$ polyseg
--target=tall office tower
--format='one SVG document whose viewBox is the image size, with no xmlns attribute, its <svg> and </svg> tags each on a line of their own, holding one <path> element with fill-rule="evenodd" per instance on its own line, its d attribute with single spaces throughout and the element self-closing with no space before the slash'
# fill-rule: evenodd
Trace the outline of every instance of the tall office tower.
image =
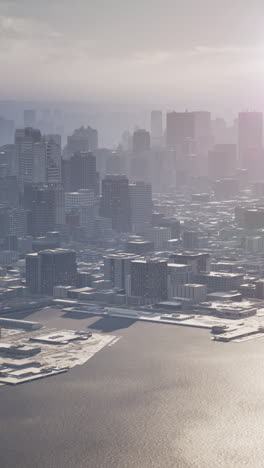
<svg viewBox="0 0 264 468">
<path fill-rule="evenodd" d="M 194 138 L 196 142 L 198 152 L 207 155 L 208 151 L 212 146 L 213 141 L 211 125 L 211 113 L 207 111 L 193 111 L 194 119 Z"/>
<path fill-rule="evenodd" d="M 214 179 L 225 178 L 234 176 L 236 170 L 237 164 L 237 152 L 236 145 L 232 144 L 217 144 L 212 151 L 209 151 L 208 158 L 208 174 L 210 178 Z"/>
<path fill-rule="evenodd" d="M 0 206 L 0 238 L 5 238 L 13 235 L 19 237 L 24 237 L 27 235 L 28 223 L 28 211 L 21 208 L 12 208 L 8 207 Z"/>
<path fill-rule="evenodd" d="M 49 135 L 44 138 L 46 149 L 46 179 L 48 184 L 60 184 L 62 180 L 62 169 L 61 164 L 62 166 L 61 147 L 61 139 L 59 135 Z"/>
<path fill-rule="evenodd" d="M 65 191 L 65 192 L 69 192 L 72 191 L 71 172 L 71 160 L 62 158 L 62 184 Z"/>
<path fill-rule="evenodd" d="M 69 192 L 65 193 L 65 206 L 66 214 L 78 214 L 79 225 L 84 231 L 87 237 L 92 237 L 94 233 L 95 220 L 96 216 L 96 201 L 94 191 L 90 189 L 82 189 L 77 192 Z"/>
<path fill-rule="evenodd" d="M 30 128 L 35 128 L 36 124 L 36 110 L 32 109 L 25 109 L 24 112 L 24 126 L 25 128 L 32 127 Z"/>
<path fill-rule="evenodd" d="M 64 192 L 61 186 L 32 186 L 34 187 L 27 186 L 25 193 L 28 199 L 27 203 L 24 204 L 31 210 L 30 234 L 36 237 L 44 235 L 48 232 L 54 230 L 56 226 L 65 224 L 65 209 Z"/>
<path fill-rule="evenodd" d="M 131 260 L 131 287 L 130 294 L 131 296 L 142 297 L 148 300 L 152 301 L 167 300 L 167 261 L 155 258 L 147 259 L 142 258 L 142 259 Z"/>
<path fill-rule="evenodd" d="M 238 120 L 238 145 L 239 159 L 240 167 L 244 169 L 248 169 L 251 175 L 258 173 L 262 167 L 263 163 L 263 114 L 260 112 L 240 112 Z"/>
<path fill-rule="evenodd" d="M 43 294 L 52 295 L 54 286 L 63 285 L 75 286 L 77 277 L 76 251 L 64 249 L 57 248 L 59 249 L 45 250 L 38 253 L 31 253 L 26 256 L 26 283 L 32 293 L 37 294 Z"/>
<path fill-rule="evenodd" d="M 7 176 L 5 177 L 0 177 L 0 203 L 4 203 L 8 205 L 8 206 L 17 207 L 19 204 L 19 186 L 17 177 L 13 176 Z"/>
<path fill-rule="evenodd" d="M 42 140 L 40 131 L 32 128 L 24 128 L 26 129 L 16 130 L 15 139 L 19 164 L 19 178 L 22 185 L 27 183 L 31 184 L 42 183 L 46 183 L 46 149 L 45 142 Z"/>
<path fill-rule="evenodd" d="M 14 176 L 18 177 L 19 175 L 19 164 L 18 157 L 17 148 L 15 144 L 7 144 L 0 147 L 0 151 L 1 159 L 3 158 L 5 159 L 5 163 L 7 166 L 7 175 L 10 176 Z"/>
<path fill-rule="evenodd" d="M 129 189 L 131 208 L 131 218 L 132 224 L 136 229 L 136 226 L 144 225 L 146 223 L 150 223 L 152 218 L 153 205 L 152 198 L 152 189 L 151 185 L 141 181 L 129 184 Z"/>
<path fill-rule="evenodd" d="M 114 254 L 104 257 L 104 279 L 111 281 L 113 287 L 119 288 L 120 289 L 124 289 L 128 294 L 129 283 L 129 279 L 131 272 L 131 260 L 134 260 L 138 256 L 125 253 L 120 253 L 118 254 Z"/>
<path fill-rule="evenodd" d="M 162 111 L 157 110 L 153 110 L 151 113 L 151 137 L 154 138 L 158 138 L 162 137 L 163 133 L 162 115 Z"/>
<path fill-rule="evenodd" d="M 183 151 L 187 141 L 192 141 L 196 144 L 197 152 L 207 152 L 211 143 L 211 116 L 210 112 L 202 111 L 191 112 L 185 111 L 187 112 L 171 112 L 167 113 L 167 149 L 178 149 L 180 146 L 180 150 Z"/>
<path fill-rule="evenodd" d="M 124 175 L 107 175 L 102 181 L 102 194 L 100 212 L 101 216 L 112 219 L 112 228 L 119 232 L 131 232 L 131 208 L 129 192 L 129 183 L 127 177 Z"/>
<path fill-rule="evenodd" d="M 92 128 L 88 126 L 87 128 L 83 127 L 75 130 L 72 135 L 67 137 L 67 155 L 69 159 L 74 153 L 79 152 L 91 152 L 95 151 L 98 147 L 98 134 L 97 130 Z"/>
<path fill-rule="evenodd" d="M 174 111 L 167 113 L 166 138 L 167 140 L 167 148 L 172 149 L 177 149 L 178 146 L 183 144 L 187 138 L 194 138 L 194 116 L 192 112 L 177 112 Z"/>
<path fill-rule="evenodd" d="M 76 152 L 70 160 L 70 164 L 69 175 L 70 179 L 71 191 L 77 191 L 80 189 L 92 189 L 96 194 L 98 191 L 98 179 L 96 171 L 96 157 L 91 153 Z"/>
<path fill-rule="evenodd" d="M 6 119 L 2 117 L 0 117 L 0 146 L 7 144 L 11 144 L 13 142 L 14 138 L 15 126 L 14 121 Z"/>
<path fill-rule="evenodd" d="M 158 147 L 162 146 L 163 141 L 163 127 L 162 116 L 162 112 L 158 110 L 153 110 L 151 113 L 151 119 L 150 123 L 151 131 L 151 143 L 152 147 Z"/>
<path fill-rule="evenodd" d="M 113 153 L 106 159 L 105 166 L 106 174 L 121 174 L 122 172 L 121 167 L 121 157 L 117 154 Z"/>
<path fill-rule="evenodd" d="M 185 284 L 190 283 L 191 279 L 191 266 L 189 265 L 180 264 L 172 263 L 168 263 L 167 268 L 168 266 L 168 294 L 169 298 L 176 297 L 177 295 L 177 286 L 181 284 Z"/>
<path fill-rule="evenodd" d="M 144 129 L 139 129 L 134 132 L 133 136 L 133 140 L 132 144 L 134 153 L 142 153 L 150 150 L 150 136 L 149 132 Z"/>
<path fill-rule="evenodd" d="M 55 207 L 55 225 L 56 229 L 60 229 L 60 227 L 65 225 L 66 218 L 65 209 L 65 193 L 63 188 L 61 184 L 56 184 L 54 185 L 50 185 L 49 187 L 51 191 L 52 189 L 54 193 Z"/>
</svg>

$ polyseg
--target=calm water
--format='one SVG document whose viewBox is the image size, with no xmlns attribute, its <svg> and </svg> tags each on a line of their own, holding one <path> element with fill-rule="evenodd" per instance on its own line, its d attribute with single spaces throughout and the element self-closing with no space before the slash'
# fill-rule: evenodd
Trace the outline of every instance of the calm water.
<svg viewBox="0 0 264 468">
<path fill-rule="evenodd" d="M 114 346 L 105 348 L 84 365 L 73 369 L 66 374 L 15 387 L 0 387 L 0 468 L 7 468 L 180 468 L 246 467 L 257 468 L 263 467 L 264 447 L 264 365 L 263 361 L 264 339 L 256 340 L 241 344 L 224 344 L 211 342 L 207 331 L 162 325 L 129 322 L 122 320 L 90 318 L 81 319 L 60 318 L 61 311 L 42 311 L 26 318 L 44 321 L 50 326 L 83 329 L 89 327 L 123 337 Z"/>
</svg>

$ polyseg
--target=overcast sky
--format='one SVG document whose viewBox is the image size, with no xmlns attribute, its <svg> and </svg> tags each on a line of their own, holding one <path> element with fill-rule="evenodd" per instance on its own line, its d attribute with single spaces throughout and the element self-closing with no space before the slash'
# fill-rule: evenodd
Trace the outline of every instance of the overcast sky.
<svg viewBox="0 0 264 468">
<path fill-rule="evenodd" d="M 233 104 L 251 108 L 264 103 L 264 0 L 71 0 L 0 0 L 0 99 L 49 99 L 82 99 L 151 100 L 173 106 L 177 100 L 186 102 L 186 106 L 203 102 L 217 105 L 224 102 L 227 108 Z"/>
</svg>

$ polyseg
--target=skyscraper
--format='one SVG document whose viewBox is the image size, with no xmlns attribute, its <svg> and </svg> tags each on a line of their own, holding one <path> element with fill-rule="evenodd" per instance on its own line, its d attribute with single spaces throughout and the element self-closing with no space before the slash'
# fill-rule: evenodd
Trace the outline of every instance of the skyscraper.
<svg viewBox="0 0 264 468">
<path fill-rule="evenodd" d="M 39 294 L 45 294 L 52 295 L 54 286 L 61 285 L 70 285 L 75 286 L 77 277 L 76 252 L 71 250 L 57 248 L 59 249 L 45 250 L 38 253 L 31 253 L 26 256 L 26 283 L 32 293 Z"/>
<path fill-rule="evenodd" d="M 13 141 L 15 129 L 15 126 L 14 121 L 6 119 L 2 117 L 0 117 L 0 146 L 3 145 L 12 143 Z"/>
<path fill-rule="evenodd" d="M 97 130 L 92 128 L 88 126 L 87 128 L 83 127 L 75 130 L 72 135 L 67 137 L 67 155 L 69 159 L 74 153 L 79 152 L 91 152 L 95 151 L 98 147 L 98 134 Z"/>
<path fill-rule="evenodd" d="M 153 110 L 151 113 L 151 138 L 161 138 L 163 134 L 162 114 L 162 112 L 158 110 Z"/>
<path fill-rule="evenodd" d="M 129 184 L 129 188 L 131 207 L 131 219 L 133 225 L 142 225 L 145 223 L 150 223 L 152 216 L 153 205 L 152 200 L 152 188 L 150 184 L 141 181 Z"/>
<path fill-rule="evenodd" d="M 70 178 L 71 191 L 77 191 L 81 189 L 92 189 L 96 194 L 98 190 L 98 179 L 96 169 L 96 157 L 92 153 L 88 152 L 76 152 L 70 160 L 69 176 Z"/>
<path fill-rule="evenodd" d="M 166 135 L 167 141 L 167 147 L 170 149 L 176 149 L 178 145 L 183 144 L 186 138 L 190 138 L 194 139 L 194 114 L 190 112 L 176 112 L 175 111 L 167 113 L 167 123 L 166 127 L 167 131 Z"/>
<path fill-rule="evenodd" d="M 129 183 L 127 177 L 124 175 L 108 175 L 103 179 L 102 183 L 101 214 L 101 216 L 112 219 L 112 226 L 114 230 L 121 232 L 131 232 L 131 209 L 129 191 Z"/>
<path fill-rule="evenodd" d="M 151 130 L 151 144 L 153 147 L 157 147 L 162 146 L 163 132 L 162 112 L 158 110 L 153 110 L 151 113 L 151 120 L 150 124 Z"/>
<path fill-rule="evenodd" d="M 164 260 L 153 258 L 151 259 L 137 259 L 131 261 L 131 296 L 143 297 L 148 300 L 154 301 L 165 300 L 167 299 L 167 262 Z"/>
<path fill-rule="evenodd" d="M 144 129 L 139 129 L 134 132 L 133 137 L 133 144 L 132 142 L 133 148 L 133 152 L 136 153 L 142 153 L 150 150 L 150 136 L 149 132 Z"/>
<path fill-rule="evenodd" d="M 167 145 L 168 149 L 175 149 L 179 148 L 182 150 L 181 146 L 188 140 L 193 140 L 196 144 L 197 152 L 207 152 L 211 143 L 211 113 L 206 111 L 184 112 L 176 112 L 174 111 L 167 113 Z"/>
<path fill-rule="evenodd" d="M 46 157 L 46 165 L 47 163 L 46 171 L 47 171 L 46 175 L 46 179 L 48 184 L 60 184 L 62 180 L 62 169 L 61 167 L 62 163 L 61 152 L 60 135 L 49 135 L 45 137 Z"/>
<path fill-rule="evenodd" d="M 260 112 L 240 112 L 238 120 L 238 140 L 239 160 L 241 168 L 249 169 L 252 174 L 252 170 L 259 171 L 259 164 L 263 162 L 263 114 Z"/>
<path fill-rule="evenodd" d="M 19 178 L 22 185 L 27 183 L 31 184 L 42 183 L 46 183 L 46 150 L 45 143 L 42 139 L 40 131 L 32 128 L 16 129 L 15 138 L 15 142 L 17 150 L 19 169 Z"/>
<path fill-rule="evenodd" d="M 34 185 L 36 186 L 26 185 L 24 195 L 24 206 L 31 211 L 29 227 L 30 234 L 36 237 L 44 235 L 55 228 L 65 224 L 65 200 L 63 188 L 59 185 Z"/>
</svg>

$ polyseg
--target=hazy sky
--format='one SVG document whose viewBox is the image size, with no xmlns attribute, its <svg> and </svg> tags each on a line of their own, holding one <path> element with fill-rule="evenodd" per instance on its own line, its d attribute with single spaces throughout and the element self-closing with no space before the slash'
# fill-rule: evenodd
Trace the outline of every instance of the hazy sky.
<svg viewBox="0 0 264 468">
<path fill-rule="evenodd" d="M 195 103 L 224 104 L 227 108 L 233 104 L 249 107 L 264 103 L 264 0 L 66 0 L 0 0 L 0 99 L 18 98 L 23 99 L 39 98 L 48 99 L 113 99 L 133 101 L 142 99 L 162 102 L 168 106 L 185 101 L 187 106 Z"/>
</svg>

